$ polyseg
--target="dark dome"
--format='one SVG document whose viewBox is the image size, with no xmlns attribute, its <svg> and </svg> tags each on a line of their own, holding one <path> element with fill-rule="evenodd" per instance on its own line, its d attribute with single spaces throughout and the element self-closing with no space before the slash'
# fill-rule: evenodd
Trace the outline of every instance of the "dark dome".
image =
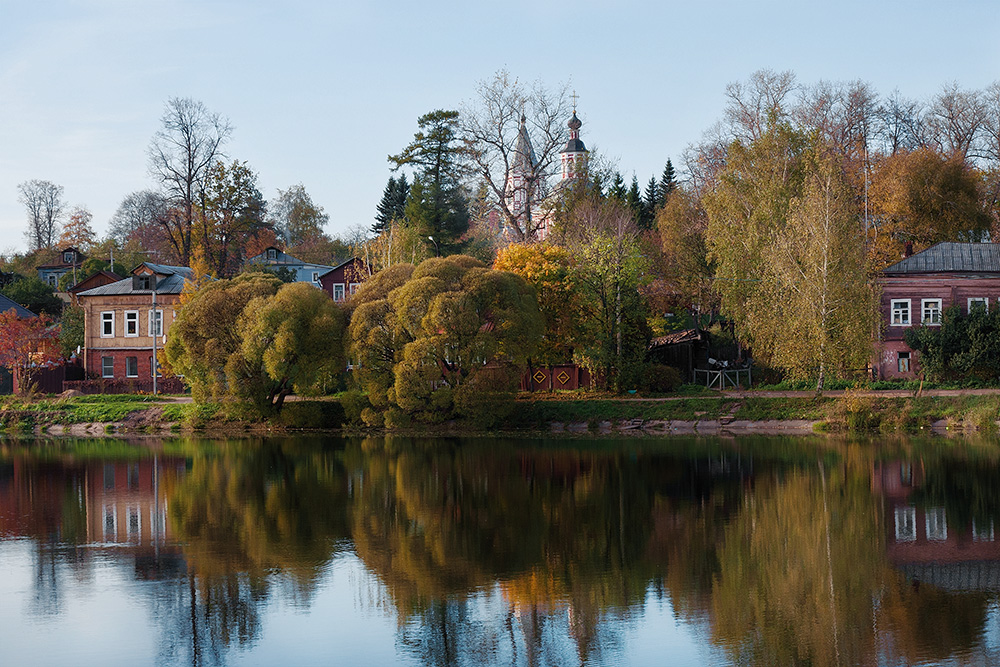
<svg viewBox="0 0 1000 667">
<path fill-rule="evenodd" d="M 579 130 L 582 125 L 582 123 L 576 115 L 575 110 L 572 117 L 568 122 L 568 127 L 573 130 Z"/>
</svg>

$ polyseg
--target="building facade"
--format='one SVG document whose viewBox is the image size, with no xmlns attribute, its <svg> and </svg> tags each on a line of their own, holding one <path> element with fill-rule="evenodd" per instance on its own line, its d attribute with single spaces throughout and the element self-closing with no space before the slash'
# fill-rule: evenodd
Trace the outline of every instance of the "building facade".
<svg viewBox="0 0 1000 667">
<path fill-rule="evenodd" d="M 875 369 L 879 378 L 917 378 L 920 368 L 918 356 L 905 342 L 905 332 L 915 326 L 941 326 L 943 310 L 957 305 L 965 314 L 973 307 L 983 307 L 990 311 L 1000 306 L 1000 243 L 954 243 L 944 242 L 907 257 L 883 270 L 879 278 L 880 298 L 881 336 L 876 345 Z"/>
<path fill-rule="evenodd" d="M 60 250 L 56 258 L 52 261 L 37 267 L 38 277 L 56 290 L 60 279 L 64 275 L 71 272 L 79 270 L 86 256 L 74 247 L 67 247 Z"/>
<path fill-rule="evenodd" d="M 275 271 L 283 269 L 292 273 L 294 277 L 294 282 L 307 282 L 321 288 L 320 278 L 326 273 L 336 268 L 332 266 L 306 262 L 284 252 L 275 246 L 270 246 L 261 253 L 247 260 L 247 264 L 260 266 L 268 270 Z"/>
<path fill-rule="evenodd" d="M 371 275 L 371 271 L 365 262 L 359 258 L 353 257 L 320 276 L 320 281 L 322 289 L 329 294 L 335 302 L 341 303 L 349 299 L 365 280 Z"/>
<path fill-rule="evenodd" d="M 186 283 L 194 278 L 191 268 L 155 264 L 146 262 L 136 267 L 127 278 L 80 292 L 77 296 L 85 316 L 84 367 L 89 377 L 133 381 L 137 390 L 152 389 L 154 347 L 158 361 L 162 360 L 164 344 L 179 307 L 181 293 Z"/>
</svg>

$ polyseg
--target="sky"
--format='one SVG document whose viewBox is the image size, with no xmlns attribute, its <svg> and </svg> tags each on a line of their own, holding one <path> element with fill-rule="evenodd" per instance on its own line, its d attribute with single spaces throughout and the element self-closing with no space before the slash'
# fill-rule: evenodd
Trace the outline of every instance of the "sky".
<svg viewBox="0 0 1000 667">
<path fill-rule="evenodd" d="M 770 1 L 722 0 L 640 2 L 548 1 L 467 2 L 184 0 L 0 0 L 0 253 L 24 252 L 27 220 L 16 185 L 35 178 L 63 185 L 67 205 L 87 207 L 101 236 L 122 199 L 132 192 L 157 186 L 148 173 L 147 149 L 170 97 L 190 97 L 229 119 L 234 129 L 225 153 L 250 165 L 267 200 L 299 183 L 330 216 L 327 232 L 336 237 L 359 225 L 369 227 L 391 171 L 386 158 L 408 144 L 423 113 L 473 104 L 477 84 L 504 69 L 524 83 L 539 82 L 553 90 L 564 83 L 577 92 L 582 139 L 643 185 L 661 172 L 668 158 L 681 168 L 683 152 L 723 115 L 726 84 L 745 80 L 758 69 L 792 70 L 800 84 L 863 79 L 883 96 L 898 90 L 903 97 L 927 100 L 950 82 L 964 89 L 981 89 L 1000 78 L 1000 2 L 985 0 Z"/>
</svg>

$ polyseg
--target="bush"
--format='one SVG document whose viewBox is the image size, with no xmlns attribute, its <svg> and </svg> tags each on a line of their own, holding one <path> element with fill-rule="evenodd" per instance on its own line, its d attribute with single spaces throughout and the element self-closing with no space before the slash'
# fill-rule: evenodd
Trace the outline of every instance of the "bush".
<svg viewBox="0 0 1000 667">
<path fill-rule="evenodd" d="M 370 408 L 370 404 L 365 394 L 357 390 L 349 390 L 340 395 L 340 401 L 345 413 L 345 423 L 356 424 L 362 423 L 363 419 L 363 412 L 366 408 Z"/>
<path fill-rule="evenodd" d="M 296 428 L 325 429 L 340 428 L 346 421 L 345 409 L 339 402 L 331 401 L 311 401 L 301 400 L 297 401 L 285 402 L 278 418 L 279 423 L 287 427 Z"/>
<path fill-rule="evenodd" d="M 660 364 L 651 364 L 646 367 L 644 372 L 641 386 L 643 390 L 661 393 L 664 393 L 676 391 L 683 383 L 683 376 L 679 370 L 671 366 Z"/>
</svg>

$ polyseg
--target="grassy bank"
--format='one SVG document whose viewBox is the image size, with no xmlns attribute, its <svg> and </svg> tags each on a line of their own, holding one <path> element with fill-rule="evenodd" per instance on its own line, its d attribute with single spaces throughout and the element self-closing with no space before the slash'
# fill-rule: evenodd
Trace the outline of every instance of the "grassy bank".
<svg viewBox="0 0 1000 667">
<path fill-rule="evenodd" d="M 613 425 L 629 422 L 751 422 L 805 420 L 817 423 L 817 430 L 865 432 L 911 432 L 942 424 L 956 429 L 996 430 L 1000 414 L 1000 396 L 967 394 L 952 396 L 893 397 L 848 392 L 843 396 L 810 398 L 754 396 L 739 398 L 717 394 L 654 400 L 577 394 L 521 396 L 512 417 L 504 425 L 504 430 L 548 430 L 553 423 L 585 425 L 594 429 L 609 422 Z M 0 428 L 7 432 L 30 432 L 41 428 L 58 434 L 58 428 L 82 424 L 111 424 L 110 430 L 138 431 L 177 430 L 206 430 L 309 429 L 334 430 L 344 427 L 344 410 L 336 399 L 289 401 L 279 415 L 267 421 L 252 417 L 248 411 L 232 405 L 172 403 L 146 396 L 115 395 L 23 400 L 9 397 L 0 402 Z M 426 430 L 480 431 L 476 424 L 451 423 Z"/>
</svg>

